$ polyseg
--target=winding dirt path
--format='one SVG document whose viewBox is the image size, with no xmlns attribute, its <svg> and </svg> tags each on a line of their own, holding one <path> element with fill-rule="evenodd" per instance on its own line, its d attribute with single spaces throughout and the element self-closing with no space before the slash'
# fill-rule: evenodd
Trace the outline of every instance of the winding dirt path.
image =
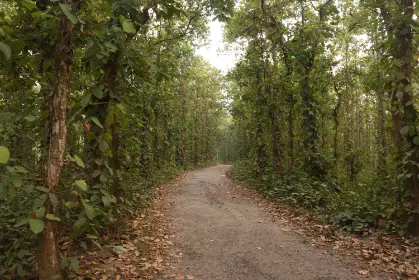
<svg viewBox="0 0 419 280">
<path fill-rule="evenodd" d="M 343 279 L 359 279 L 360 275 L 356 271 L 350 259 L 344 259 L 340 256 L 330 254 L 320 249 L 314 248 L 303 238 L 287 230 L 285 225 L 273 220 L 272 216 L 268 213 L 254 201 L 236 192 L 224 175 L 230 166 L 218 165 L 191 173 L 182 180 L 178 195 L 172 198 L 173 207 L 167 215 L 171 218 L 176 231 L 175 244 L 176 249 L 182 253 L 177 275 L 189 275 L 194 277 L 184 279 L 215 280 L 310 279 L 322 280 Z"/>
</svg>

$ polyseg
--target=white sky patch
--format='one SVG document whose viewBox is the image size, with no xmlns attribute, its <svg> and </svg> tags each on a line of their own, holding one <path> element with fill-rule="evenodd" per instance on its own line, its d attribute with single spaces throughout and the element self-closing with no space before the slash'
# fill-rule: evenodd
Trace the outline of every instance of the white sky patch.
<svg viewBox="0 0 419 280">
<path fill-rule="evenodd" d="M 210 33 L 208 39 L 208 45 L 203 46 L 196 50 L 194 54 L 201 55 L 205 59 L 210 62 L 212 66 L 220 70 L 224 73 L 233 68 L 237 60 L 235 53 L 230 50 L 227 50 L 227 45 L 223 41 L 223 28 L 224 24 L 216 20 L 209 23 Z"/>
</svg>

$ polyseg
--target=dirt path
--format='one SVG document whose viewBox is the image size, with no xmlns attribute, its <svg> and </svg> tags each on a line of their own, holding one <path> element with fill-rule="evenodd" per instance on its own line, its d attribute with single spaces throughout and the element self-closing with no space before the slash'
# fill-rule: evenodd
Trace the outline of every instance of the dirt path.
<svg viewBox="0 0 419 280">
<path fill-rule="evenodd" d="M 326 280 L 337 279 L 357 279 L 361 277 L 352 266 L 350 260 L 344 260 L 339 256 L 335 256 L 313 247 L 301 237 L 287 231 L 286 226 L 274 221 L 271 215 L 267 213 L 253 201 L 237 193 L 225 177 L 225 173 L 230 166 L 219 165 L 190 173 L 180 184 L 179 194 L 172 199 L 173 207 L 168 215 L 171 219 L 176 231 L 175 244 L 176 250 L 183 252 L 176 275 L 189 275 L 198 280 L 249 280 L 270 279 L 274 280 L 283 279 L 322 279 Z"/>
</svg>

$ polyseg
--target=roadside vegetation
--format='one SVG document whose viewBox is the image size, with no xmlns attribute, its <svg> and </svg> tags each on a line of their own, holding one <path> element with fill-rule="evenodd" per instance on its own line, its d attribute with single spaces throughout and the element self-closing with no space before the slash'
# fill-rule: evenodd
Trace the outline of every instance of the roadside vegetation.
<svg viewBox="0 0 419 280">
<path fill-rule="evenodd" d="M 72 251 L 101 248 L 104 236 L 118 233 L 144 203 L 155 185 L 176 175 L 181 170 L 203 166 L 214 161 L 218 124 L 225 116 L 221 90 L 223 79 L 220 73 L 200 57 L 194 55 L 194 47 L 205 38 L 208 22 L 212 17 L 222 20 L 231 14 L 232 3 L 225 1 L 150 1 L 125 0 L 111 1 L 46 0 L 1 1 L 0 8 L 0 204 L 0 278 L 72 279 L 78 276 L 79 264 Z"/>
<path fill-rule="evenodd" d="M 228 129 L 238 160 L 231 173 L 234 178 L 259 190 L 267 197 L 281 204 L 285 203 L 306 209 L 317 214 L 318 218 L 348 232 L 363 233 L 367 228 L 374 227 L 401 235 L 419 235 L 419 152 L 418 115 L 415 94 L 418 84 L 418 23 L 414 14 L 418 7 L 417 1 L 325 1 L 245 1 L 240 3 L 233 17 L 226 26 L 226 39 L 240 45 L 243 54 L 233 70 L 228 74 L 232 121 Z"/>
</svg>

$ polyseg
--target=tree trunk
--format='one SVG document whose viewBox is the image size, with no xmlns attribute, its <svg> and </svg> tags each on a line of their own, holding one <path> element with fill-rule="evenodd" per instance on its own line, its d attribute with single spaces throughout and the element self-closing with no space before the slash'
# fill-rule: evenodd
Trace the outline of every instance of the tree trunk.
<svg viewBox="0 0 419 280">
<path fill-rule="evenodd" d="M 289 150 L 288 152 L 289 156 L 289 171 L 293 171 L 295 167 L 294 141 L 294 133 L 293 129 L 294 125 L 293 123 L 295 102 L 293 93 L 290 90 L 288 93 L 288 103 L 289 107 L 288 116 L 288 128 Z M 286 68 L 286 73 L 288 80 L 292 80 L 291 76 L 292 72 L 288 54 L 287 50 L 283 47 L 282 48 L 282 49 L 284 61 Z M 288 91 L 291 83 L 288 83 L 287 87 Z"/>
<path fill-rule="evenodd" d="M 387 88 L 390 93 L 391 91 L 391 109 L 393 129 L 393 135 L 395 147 L 398 155 L 401 157 L 402 151 L 402 136 L 400 132 L 402 127 L 402 117 L 400 113 L 398 99 L 397 101 L 396 91 L 392 89 L 392 84 L 387 82 Z M 395 41 L 395 26 L 392 22 L 392 18 L 385 5 L 384 1 L 377 1 L 376 6 L 380 11 L 381 16 L 384 22 L 385 29 L 387 36 L 388 41 Z M 398 49 L 393 47 L 390 51 L 390 54 L 395 58 L 402 58 Z M 399 40 L 402 38 L 398 38 Z"/>
<path fill-rule="evenodd" d="M 307 151 L 312 154 L 308 156 L 310 156 L 317 153 L 317 146 L 318 136 L 316 114 L 315 109 L 313 105 L 315 101 L 312 95 L 313 95 L 309 80 L 312 67 L 312 62 L 310 62 L 308 67 L 305 70 L 302 81 L 301 88 L 302 95 L 303 115 L 302 129 L 303 129 L 305 135 L 304 138 L 304 146 Z"/>
<path fill-rule="evenodd" d="M 387 164 L 387 146 L 386 142 L 385 125 L 385 118 L 383 100 L 383 94 L 384 94 L 381 90 L 377 93 L 378 105 L 378 135 L 380 148 L 378 162 L 378 166 L 380 170 L 384 170 L 386 168 Z"/>
<path fill-rule="evenodd" d="M 60 16 L 57 23 L 60 27 L 58 38 L 56 45 L 55 70 L 55 76 L 54 85 L 49 97 L 49 104 L 48 149 L 48 153 L 44 168 L 44 182 L 50 193 L 55 193 L 60 179 L 60 174 L 63 167 L 67 133 L 66 116 L 67 105 L 70 88 L 70 76 L 73 57 L 74 35 L 74 27 L 71 21 L 65 16 Z M 58 251 L 56 243 L 56 239 L 55 222 L 47 219 L 44 220 L 45 227 L 39 243 L 37 259 L 39 275 L 39 280 L 49 280 L 55 277 L 60 277 L 54 279 L 62 279 L 58 257 Z M 48 198 L 45 204 L 46 213 L 54 214 L 55 212 L 49 199 Z M 74 6 L 75 2 L 72 0 L 64 0 L 63 4 L 69 4 Z"/>
<path fill-rule="evenodd" d="M 182 165 L 185 170 L 186 168 L 186 162 L 185 143 L 185 135 L 186 115 L 186 105 L 187 93 L 186 82 L 183 87 L 182 106 L 182 122 L 181 129 L 180 142 L 180 146 Z"/>
<path fill-rule="evenodd" d="M 412 32 L 411 23 L 413 15 L 413 0 L 404 0 L 401 8 L 404 15 L 404 20 L 399 28 L 398 39 L 401 51 L 401 58 L 404 62 L 400 69 L 404 74 L 404 78 L 398 81 L 398 91 L 402 92 L 401 103 L 403 107 L 403 120 L 405 126 L 414 127 L 416 133 L 408 133 L 404 135 L 407 141 L 407 162 L 405 167 L 411 176 L 407 179 L 407 183 L 412 195 L 415 208 L 419 207 L 419 168 L 416 164 L 419 160 L 418 146 L 414 140 L 418 135 L 415 125 L 417 118 L 417 112 L 413 103 L 412 78 L 412 62 L 413 58 L 412 51 Z M 414 221 L 411 223 L 410 228 L 411 233 L 415 235 L 419 235 L 419 214 L 414 214 Z"/>
<path fill-rule="evenodd" d="M 204 113 L 204 117 L 202 127 L 202 147 L 201 156 L 201 160 L 203 163 L 206 162 L 206 137 L 207 127 L 206 129 L 207 121 L 207 113 L 206 108 L 204 108 L 205 112 Z"/>
<path fill-rule="evenodd" d="M 288 122 L 288 126 L 289 146 L 289 156 L 290 160 L 289 165 L 289 171 L 293 171 L 295 167 L 295 162 L 294 143 L 293 119 L 294 103 L 294 99 L 292 95 L 292 93 L 290 93 L 289 102 Z"/>
<path fill-rule="evenodd" d="M 194 165 L 196 169 L 198 166 L 198 132 L 198 117 L 196 112 L 195 116 L 194 127 Z"/>
<path fill-rule="evenodd" d="M 281 132 L 277 122 L 277 117 L 274 109 L 271 108 L 270 113 L 271 124 L 272 138 L 272 151 L 274 159 L 275 172 L 276 171 L 281 173 L 284 171 L 282 159 L 283 155 L 281 147 Z"/>
<path fill-rule="evenodd" d="M 122 191 L 120 185 L 118 173 L 120 169 L 119 150 L 120 141 L 119 136 L 119 127 L 118 123 L 119 123 L 118 117 L 115 113 L 113 116 L 113 122 L 111 126 L 112 132 L 112 168 L 114 171 L 114 175 L 113 190 L 116 197 L 118 197 L 122 195 Z"/>
<path fill-rule="evenodd" d="M 338 143 L 339 123 L 339 115 L 340 109 L 342 102 L 342 98 L 341 93 L 340 93 L 338 88 L 335 85 L 335 91 L 337 95 L 337 101 L 336 105 L 333 110 L 334 131 L 333 142 L 333 146 L 334 158 L 335 164 L 337 163 L 339 155 L 338 154 Z"/>
</svg>

